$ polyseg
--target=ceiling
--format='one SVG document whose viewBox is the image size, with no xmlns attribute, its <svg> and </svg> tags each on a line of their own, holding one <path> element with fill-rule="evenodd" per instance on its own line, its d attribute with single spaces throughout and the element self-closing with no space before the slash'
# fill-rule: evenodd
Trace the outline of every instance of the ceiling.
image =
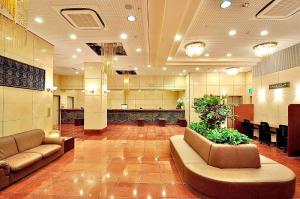
<svg viewBox="0 0 300 199">
<path fill-rule="evenodd" d="M 242 71 L 249 71 L 260 59 L 253 54 L 252 47 L 257 44 L 268 41 L 275 41 L 279 42 L 278 51 L 300 42 L 299 28 L 294 27 L 300 27 L 300 17 L 299 13 L 285 20 L 260 20 L 255 17 L 258 12 L 272 0 L 233 0 L 232 6 L 227 9 L 220 9 L 220 0 L 63 0 L 43 0 L 42 4 L 40 0 L 29 0 L 30 4 L 29 17 L 29 29 L 55 46 L 54 65 L 54 72 L 60 74 L 74 74 L 75 69 L 82 73 L 83 62 L 95 61 L 100 63 L 101 59 L 85 43 L 122 42 L 128 56 L 118 56 L 116 63 L 118 69 L 132 69 L 137 68 L 138 75 L 159 75 L 163 74 L 174 75 L 185 74 L 182 70 L 190 71 L 206 71 L 210 72 L 223 71 L 228 67 L 233 66 L 240 67 Z M 91 8 L 98 12 L 106 26 L 101 30 L 79 30 L 72 27 L 59 13 L 62 8 Z M 185 44 L 198 40 L 206 43 L 205 53 L 209 53 L 209 57 L 190 58 L 185 55 L 184 48 Z M 128 15 L 135 15 L 137 20 L 133 23 L 127 20 Z M 41 17 L 45 23 L 39 24 L 34 21 L 34 17 Z M 174 36 L 178 33 L 183 36 L 181 41 L 174 41 Z M 128 39 L 122 40 L 119 35 L 124 32 L 128 34 Z M 238 33 L 234 36 L 229 36 L 228 32 L 233 29 Z M 266 30 L 270 33 L 266 36 L 260 35 L 261 30 Z M 78 38 L 72 41 L 69 37 L 70 34 L 75 34 Z M 76 52 L 76 48 L 82 48 L 82 53 Z M 125 9 L 126 5 L 131 5 L 133 9 Z M 141 48 L 142 52 L 136 52 L 136 48 Z M 174 58 L 170 61 L 166 60 L 169 56 Z M 243 7 L 243 3 L 248 3 L 248 7 Z M 231 53 L 232 57 L 227 57 L 226 53 Z M 75 54 L 78 58 L 71 58 Z M 151 68 L 146 67 L 150 64 Z"/>
</svg>

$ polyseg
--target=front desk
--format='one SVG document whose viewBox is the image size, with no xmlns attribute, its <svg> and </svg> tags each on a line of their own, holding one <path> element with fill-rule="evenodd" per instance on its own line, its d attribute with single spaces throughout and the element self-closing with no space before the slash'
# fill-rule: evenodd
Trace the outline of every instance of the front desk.
<svg viewBox="0 0 300 199">
<path fill-rule="evenodd" d="M 61 109 L 61 123 L 64 124 L 68 124 L 83 125 L 84 115 L 84 110 L 82 109 Z"/>
<path fill-rule="evenodd" d="M 138 119 L 143 118 L 146 124 L 147 123 L 158 123 L 159 118 L 165 118 L 167 124 L 177 124 L 179 119 L 184 119 L 185 117 L 185 111 L 183 110 L 176 110 L 178 109 L 170 110 L 166 110 L 160 109 L 156 110 L 148 109 L 109 109 L 107 113 L 108 118 L 107 116 L 108 123 L 136 123 Z"/>
</svg>

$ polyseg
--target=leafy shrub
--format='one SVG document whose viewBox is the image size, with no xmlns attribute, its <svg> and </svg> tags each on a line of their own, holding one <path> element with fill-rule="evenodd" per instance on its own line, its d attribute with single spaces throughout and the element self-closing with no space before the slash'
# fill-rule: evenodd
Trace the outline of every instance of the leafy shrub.
<svg viewBox="0 0 300 199">
<path fill-rule="evenodd" d="M 245 144 L 249 144 L 251 140 L 246 136 L 247 135 L 242 134 L 236 130 L 231 130 L 224 128 L 219 128 L 211 129 L 207 128 L 206 124 L 202 121 L 203 122 L 192 123 L 189 125 L 189 129 L 190 128 L 208 139 L 213 142 L 220 144 L 227 144 L 234 145 Z"/>
<path fill-rule="evenodd" d="M 225 103 L 226 96 L 220 96 L 206 95 L 202 98 L 194 99 L 193 106 L 194 109 L 196 113 L 199 113 L 199 116 L 200 120 L 205 122 L 210 129 L 218 128 L 220 127 L 222 123 L 224 123 L 227 118 L 229 118 L 233 119 L 234 116 L 232 110 L 232 105 L 226 104 Z"/>
</svg>

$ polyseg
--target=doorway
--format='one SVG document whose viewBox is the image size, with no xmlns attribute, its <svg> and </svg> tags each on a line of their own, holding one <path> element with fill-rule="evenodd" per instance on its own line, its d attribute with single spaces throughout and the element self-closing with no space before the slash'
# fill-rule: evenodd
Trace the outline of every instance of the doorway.
<svg viewBox="0 0 300 199">
<path fill-rule="evenodd" d="M 54 95 L 53 98 L 53 129 L 59 129 L 60 119 L 60 96 L 56 95 Z"/>
<path fill-rule="evenodd" d="M 74 109 L 74 97 L 68 96 L 67 97 L 67 109 Z"/>
</svg>

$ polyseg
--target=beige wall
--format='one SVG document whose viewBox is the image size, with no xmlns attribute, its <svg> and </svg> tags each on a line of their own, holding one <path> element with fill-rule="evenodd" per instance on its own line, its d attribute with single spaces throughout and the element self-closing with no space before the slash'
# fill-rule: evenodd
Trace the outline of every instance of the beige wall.
<svg viewBox="0 0 300 199">
<path fill-rule="evenodd" d="M 157 90 L 112 90 L 108 95 L 108 109 L 120 109 L 122 103 L 128 104 L 128 108 L 131 109 L 138 109 L 141 107 L 144 109 L 157 109 L 161 108 L 166 109 L 175 109 L 176 107 L 176 102 L 180 97 L 184 97 L 184 91 Z"/>
<path fill-rule="evenodd" d="M 253 97 L 254 105 L 255 103 L 254 120 L 257 122 L 265 121 L 275 125 L 288 123 L 288 104 L 300 104 L 300 80 L 299 76 L 300 72 L 300 66 L 297 67 L 269 74 L 254 77 L 253 80 L 254 90 Z M 269 90 L 269 85 L 277 83 L 287 82 L 289 81 L 292 87 L 280 89 Z"/>
<path fill-rule="evenodd" d="M 198 121 L 198 115 L 193 111 L 192 105 L 194 98 L 199 98 L 206 94 L 218 95 L 239 96 L 243 96 L 243 103 L 250 103 L 250 94 L 248 94 L 248 88 L 252 86 L 252 82 L 251 73 L 240 73 L 234 76 L 227 75 L 226 73 L 192 73 L 187 76 L 186 100 L 186 104 L 190 104 L 189 109 L 187 108 L 186 112 L 186 116 L 187 120 L 194 121 Z"/>
<path fill-rule="evenodd" d="M 114 75 L 113 77 L 109 77 L 108 80 L 108 89 L 112 90 L 116 89 L 120 90 L 121 89 L 156 89 L 183 90 L 185 89 L 185 77 L 181 76 L 137 76 L 129 75 L 131 76 L 119 75 Z"/>
<path fill-rule="evenodd" d="M 36 128 L 44 129 L 47 134 L 52 129 L 52 93 L 45 91 L 37 91 L 25 89 L 13 88 L 0 86 L 0 136 L 4 136 L 13 134 Z M 16 36 L 12 36 L 8 29 L 9 27 L 12 31 L 21 27 L 16 26 L 14 22 L 10 22 L 8 26 L 3 26 L 0 30 L 0 55 L 14 59 L 46 70 L 46 87 L 52 88 L 53 78 L 53 46 L 47 42 L 28 31 L 23 34 L 28 36 L 25 40 Z M 13 40 L 6 40 L 7 35 L 13 38 Z M 41 50 L 47 50 L 44 52 Z"/>
<path fill-rule="evenodd" d="M 85 107 L 84 116 L 85 120 L 84 127 L 85 130 L 99 130 L 103 129 L 107 127 L 107 92 L 106 94 L 107 88 L 107 77 L 106 73 L 101 70 L 101 63 L 97 63 L 92 62 L 92 63 L 84 63 L 85 72 L 84 70 L 85 76 L 84 74 L 85 82 Z M 94 89 L 94 93 L 89 92 Z"/>
<path fill-rule="evenodd" d="M 61 104 L 61 108 L 67 108 L 68 106 L 67 101 L 67 97 L 74 97 L 74 108 L 79 110 L 82 106 L 84 109 L 84 95 L 85 97 L 84 90 L 84 77 L 82 76 L 67 76 L 54 74 L 54 86 L 58 87 L 57 88 L 57 89 L 58 90 L 54 91 L 54 95 L 58 95 L 60 96 Z"/>
</svg>

